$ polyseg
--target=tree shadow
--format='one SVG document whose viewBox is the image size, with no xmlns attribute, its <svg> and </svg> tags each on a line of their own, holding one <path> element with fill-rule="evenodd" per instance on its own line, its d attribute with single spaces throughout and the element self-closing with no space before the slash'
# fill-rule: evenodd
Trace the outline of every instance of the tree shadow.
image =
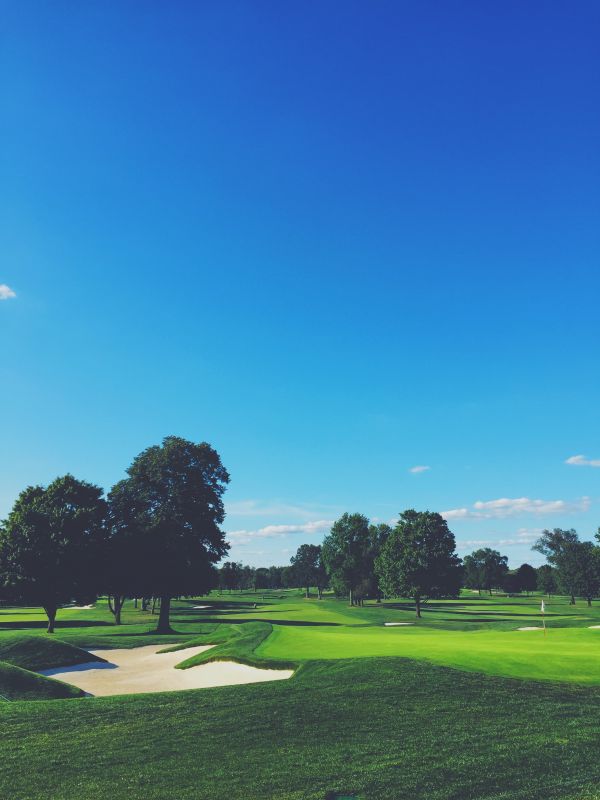
<svg viewBox="0 0 600 800">
<path fill-rule="evenodd" d="M 109 626 L 114 628 L 114 623 L 109 621 L 91 620 L 59 620 L 56 621 L 56 632 L 62 629 L 73 628 L 102 627 Z M 38 629 L 46 629 L 48 624 L 47 620 L 33 621 L 22 621 L 8 622 L 0 620 L 0 630 Z"/>
</svg>

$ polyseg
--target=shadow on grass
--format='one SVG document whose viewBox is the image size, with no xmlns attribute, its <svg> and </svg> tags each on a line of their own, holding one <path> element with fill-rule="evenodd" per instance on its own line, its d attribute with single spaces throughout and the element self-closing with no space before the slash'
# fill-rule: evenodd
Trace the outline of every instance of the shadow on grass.
<svg viewBox="0 0 600 800">
<path fill-rule="evenodd" d="M 114 627 L 114 624 L 109 621 L 89 620 L 62 620 L 58 619 L 56 622 L 56 632 L 62 629 L 73 628 L 103 627 Z M 48 624 L 46 620 L 34 621 L 29 621 L 7 622 L 0 620 L 0 630 L 38 629 L 46 629 Z"/>
</svg>

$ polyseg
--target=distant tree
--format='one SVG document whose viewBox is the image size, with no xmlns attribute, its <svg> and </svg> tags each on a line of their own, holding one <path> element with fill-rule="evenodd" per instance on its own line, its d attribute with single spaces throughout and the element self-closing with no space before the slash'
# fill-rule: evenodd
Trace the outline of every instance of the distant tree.
<svg viewBox="0 0 600 800">
<path fill-rule="evenodd" d="M 520 592 L 522 588 L 520 577 L 517 570 L 508 570 L 503 576 L 501 586 L 502 590 L 507 594 L 512 595 Z"/>
<path fill-rule="evenodd" d="M 274 589 L 281 589 L 283 585 L 282 582 L 282 573 L 283 567 L 272 566 L 268 568 L 269 576 L 269 588 Z"/>
<path fill-rule="evenodd" d="M 414 598 L 417 618 L 421 616 L 421 605 L 424 600 L 432 598 L 451 598 L 459 595 L 462 578 L 461 562 L 455 551 L 455 538 L 441 515 L 430 511 L 420 512 L 411 509 L 402 513 L 397 524 L 383 545 L 379 556 L 375 562 L 380 584 L 386 596 L 401 596 Z"/>
<path fill-rule="evenodd" d="M 465 587 L 472 589 L 478 590 L 479 594 L 484 586 L 484 575 L 483 562 L 479 559 L 474 557 L 474 554 L 468 554 L 463 561 L 463 582 Z"/>
<path fill-rule="evenodd" d="M 520 587 L 517 591 L 524 591 L 528 594 L 536 589 L 537 583 L 537 572 L 534 567 L 525 562 L 516 570 Z"/>
<path fill-rule="evenodd" d="M 558 591 L 558 587 L 556 575 L 556 570 L 548 564 L 540 566 L 537 570 L 537 589 L 543 592 L 549 597 Z"/>
<path fill-rule="evenodd" d="M 322 559 L 331 585 L 336 594 L 349 596 L 350 605 L 355 605 L 355 599 L 354 594 L 357 587 L 369 574 L 371 567 L 369 556 L 371 541 L 368 519 L 360 513 L 351 514 L 346 513 L 334 523 L 329 534 L 325 537 L 322 547 Z"/>
<path fill-rule="evenodd" d="M 307 599 L 310 595 L 310 587 L 313 586 L 317 588 L 319 599 L 321 598 L 323 588 L 326 581 L 326 574 L 322 562 L 322 549 L 320 545 L 310 544 L 302 544 L 298 549 L 296 553 L 290 560 L 294 569 L 297 583 L 305 588 L 305 595 Z"/>
<path fill-rule="evenodd" d="M 227 552 L 229 547 L 220 526 L 224 518 L 223 494 L 229 481 L 229 476 L 215 450 L 206 443 L 197 444 L 178 437 L 165 437 L 161 445 L 150 447 L 137 456 L 127 471 L 128 477 L 115 485 L 110 494 L 111 505 L 117 505 L 122 511 L 126 526 L 144 537 L 144 556 L 140 581 L 145 590 L 142 594 L 161 598 L 157 633 L 170 632 L 170 606 L 172 597 L 205 593 L 217 583 L 215 566 Z"/>
<path fill-rule="evenodd" d="M 242 565 L 241 568 L 239 588 L 241 591 L 246 590 L 255 589 L 255 572 L 254 568 L 247 565 Z"/>
<path fill-rule="evenodd" d="M 282 568 L 281 575 L 281 582 L 284 589 L 296 588 L 297 586 L 295 569 L 291 566 L 286 566 Z"/>
<path fill-rule="evenodd" d="M 268 568 L 260 567 L 256 569 L 254 575 L 254 583 L 255 589 L 260 590 L 265 590 L 270 588 L 270 574 Z"/>
<path fill-rule="evenodd" d="M 475 551 L 469 556 L 465 557 L 465 569 L 470 578 L 476 575 L 479 585 L 472 587 L 479 589 L 484 588 L 492 595 L 492 588 L 498 588 L 502 586 L 503 578 L 508 570 L 508 560 L 506 556 L 502 556 L 499 552 L 490 548 L 483 548 Z"/>
<path fill-rule="evenodd" d="M 231 593 L 231 591 L 238 588 L 240 584 L 241 574 L 241 565 L 235 562 L 225 562 L 219 571 L 220 573 L 220 585 Z"/>
<path fill-rule="evenodd" d="M 574 550 L 572 557 L 577 564 L 576 569 L 577 574 L 578 592 L 587 602 L 590 607 L 593 599 L 598 596 L 600 589 L 600 548 L 596 547 L 592 542 L 587 541 L 585 542 L 579 542 L 572 546 Z"/>
<path fill-rule="evenodd" d="M 41 486 L 31 486 L 21 492 L 11 512 L 0 528 L 0 581 L 16 601 L 43 607 L 48 619 L 48 633 L 54 633 L 56 614 L 59 606 L 72 600 L 87 601 L 96 597 L 102 577 L 99 567 L 103 560 L 103 553 L 106 542 L 106 506 L 101 488 L 66 475 L 56 479 L 45 488 Z"/>
<path fill-rule="evenodd" d="M 574 529 L 567 530 L 556 528 L 552 530 L 545 529 L 540 537 L 533 545 L 532 549 L 545 555 L 550 565 L 555 567 L 557 580 L 560 588 L 570 596 L 570 603 L 574 606 L 576 595 L 579 591 L 580 575 L 580 564 L 577 545 L 579 541 L 577 533 Z"/>
</svg>

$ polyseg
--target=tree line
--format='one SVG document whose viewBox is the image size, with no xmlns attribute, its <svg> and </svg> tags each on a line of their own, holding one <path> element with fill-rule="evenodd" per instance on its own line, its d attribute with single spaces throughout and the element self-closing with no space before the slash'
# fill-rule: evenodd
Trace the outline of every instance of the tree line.
<svg viewBox="0 0 600 800">
<path fill-rule="evenodd" d="M 455 538 L 441 514 L 409 509 L 400 514 L 396 525 L 376 524 L 360 513 L 345 513 L 335 522 L 321 545 L 302 544 L 288 565 L 253 568 L 231 561 L 216 569 L 230 548 L 221 527 L 225 514 L 222 498 L 230 479 L 218 453 L 209 445 L 171 436 L 139 454 L 126 471 L 126 476 L 105 495 L 101 488 L 66 474 L 46 486 L 29 486 L 20 494 L 7 518 L 0 525 L 0 600 L 43 607 L 48 619 L 48 632 L 54 631 L 57 608 L 69 602 L 90 602 L 105 593 L 116 624 L 120 624 L 122 608 L 126 598 L 154 599 L 159 605 L 158 632 L 169 633 L 171 598 L 204 594 L 217 586 L 224 590 L 304 588 L 307 597 L 314 586 L 320 599 L 326 587 L 358 606 L 368 598 L 401 597 L 413 599 L 417 618 L 426 600 L 458 597 L 461 586 L 481 590 L 564 592 L 572 599 L 583 596 L 589 604 L 600 591 L 600 545 L 580 540 L 575 530 L 545 530 L 532 548 L 546 556 L 548 563 L 536 570 L 528 564 L 509 571 L 507 557 L 490 548 L 476 550 L 462 560 L 457 556 Z"/>
</svg>

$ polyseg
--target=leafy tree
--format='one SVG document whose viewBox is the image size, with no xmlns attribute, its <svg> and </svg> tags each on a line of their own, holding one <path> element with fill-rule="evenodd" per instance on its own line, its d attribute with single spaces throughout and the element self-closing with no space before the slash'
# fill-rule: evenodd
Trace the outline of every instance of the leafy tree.
<svg viewBox="0 0 600 800">
<path fill-rule="evenodd" d="M 358 513 L 352 514 L 345 513 L 341 518 L 334 523 L 329 534 L 325 537 L 322 547 L 322 559 L 332 587 L 337 594 L 345 594 L 349 596 L 350 604 L 355 605 L 354 592 L 367 575 L 372 567 L 368 557 L 372 543 L 369 528 L 369 520 L 363 515 Z"/>
<path fill-rule="evenodd" d="M 101 488 L 79 480 L 68 474 L 55 480 L 45 488 L 41 486 L 30 486 L 20 494 L 11 512 L 0 528 L 0 580 L 14 599 L 20 602 L 42 606 L 48 618 L 48 633 L 53 633 L 58 606 L 72 600 L 83 601 L 95 598 L 100 587 L 102 558 L 106 539 L 106 506 Z"/>
<path fill-rule="evenodd" d="M 282 587 L 286 589 L 295 588 L 297 587 L 295 569 L 291 566 L 284 566 L 281 571 L 281 579 Z"/>
<path fill-rule="evenodd" d="M 398 523 L 383 545 L 375 564 L 380 584 L 386 595 L 411 597 L 415 600 L 416 616 L 421 617 L 421 603 L 428 598 L 449 598 L 459 596 L 462 577 L 461 562 L 455 551 L 455 538 L 441 515 L 430 511 L 420 512 L 411 509 L 402 513 Z"/>
<path fill-rule="evenodd" d="M 506 594 L 511 594 L 520 593 L 522 586 L 518 570 L 509 570 L 503 575 L 501 587 Z"/>
<path fill-rule="evenodd" d="M 549 597 L 557 592 L 558 588 L 556 574 L 556 570 L 548 564 L 540 566 L 537 570 L 537 589 L 545 594 Z"/>
<path fill-rule="evenodd" d="M 230 592 L 234 589 L 239 588 L 242 571 L 242 565 L 235 562 L 225 562 L 221 568 L 219 582 L 222 587 Z"/>
<path fill-rule="evenodd" d="M 556 528 L 552 530 L 545 529 L 534 545 L 532 549 L 545 555 L 550 565 L 555 567 L 559 586 L 570 596 L 570 604 L 575 605 L 575 597 L 579 589 L 580 577 L 580 565 L 577 548 L 579 541 L 578 535 L 574 529 L 567 530 Z"/>
<path fill-rule="evenodd" d="M 528 594 L 536 589 L 537 583 L 537 570 L 526 562 L 517 569 L 516 573 L 518 577 L 519 587 L 518 591 L 524 591 Z"/>
<path fill-rule="evenodd" d="M 600 589 L 600 548 L 596 547 L 592 542 L 587 541 L 585 542 L 579 542 L 572 546 L 574 552 L 570 555 L 577 565 L 575 568 L 577 573 L 578 592 L 587 602 L 588 606 L 591 606 L 593 598 L 597 597 Z"/>
<path fill-rule="evenodd" d="M 254 577 L 254 583 L 255 589 L 265 590 L 270 588 L 270 574 L 268 568 L 260 567 L 255 570 Z"/>
<path fill-rule="evenodd" d="M 483 562 L 479 559 L 474 557 L 474 554 L 466 555 L 463 561 L 463 582 L 465 587 L 478 590 L 480 595 L 484 584 L 484 577 Z"/>
<path fill-rule="evenodd" d="M 502 586 L 503 578 L 508 570 L 508 560 L 506 556 L 502 556 L 499 552 L 490 548 L 483 548 L 475 551 L 469 556 L 465 557 L 465 566 L 470 578 L 477 576 L 478 585 L 472 587 L 479 589 L 484 588 L 491 594 L 493 588 L 497 588 Z"/>
<path fill-rule="evenodd" d="M 320 545 L 310 544 L 303 544 L 298 549 L 296 553 L 290 560 L 295 572 L 296 580 L 299 585 L 305 587 L 305 595 L 307 599 L 310 595 L 310 587 L 314 585 L 317 589 L 319 600 L 322 596 L 322 591 L 326 583 L 327 577 L 322 561 L 322 549 Z"/>
<path fill-rule="evenodd" d="M 114 486 L 110 494 L 111 505 L 119 508 L 122 525 L 144 537 L 144 557 L 140 568 L 139 581 L 144 588 L 143 595 L 160 597 L 160 610 L 157 633 L 170 632 L 170 607 L 172 597 L 205 593 L 217 583 L 215 566 L 230 549 L 219 526 L 224 520 L 223 494 L 230 478 L 217 453 L 208 443 L 197 444 L 175 436 L 165 437 L 161 445 L 152 446 L 136 457 L 127 471 L 128 477 Z"/>
</svg>

